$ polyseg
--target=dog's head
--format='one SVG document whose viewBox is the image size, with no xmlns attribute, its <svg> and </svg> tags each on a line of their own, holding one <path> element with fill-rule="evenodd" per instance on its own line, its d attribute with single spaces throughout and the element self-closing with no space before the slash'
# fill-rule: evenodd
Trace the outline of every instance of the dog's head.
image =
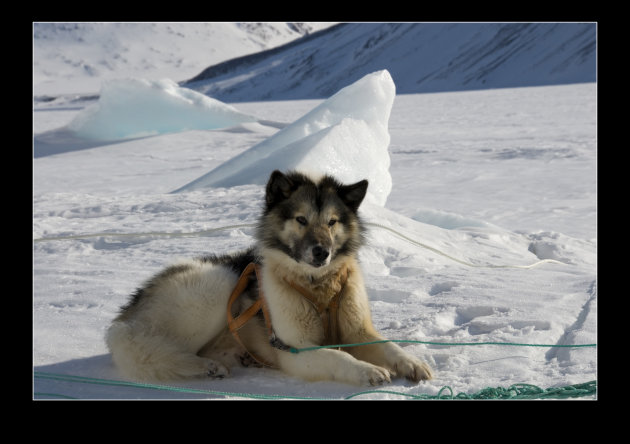
<svg viewBox="0 0 630 444">
<path fill-rule="evenodd" d="M 364 180 L 350 185 L 344 185 L 328 175 L 316 180 L 297 172 L 282 173 L 274 170 L 266 186 L 265 207 L 257 236 L 263 247 L 280 251 L 299 263 L 318 268 L 327 266 L 339 256 L 355 254 L 363 240 L 363 230 L 357 211 L 366 194 L 368 181 Z"/>
</svg>

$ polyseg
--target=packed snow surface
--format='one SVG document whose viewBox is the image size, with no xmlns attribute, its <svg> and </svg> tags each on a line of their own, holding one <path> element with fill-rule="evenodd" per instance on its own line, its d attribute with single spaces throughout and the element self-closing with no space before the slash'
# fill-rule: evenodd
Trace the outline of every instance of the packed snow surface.
<svg viewBox="0 0 630 444">
<path fill-rule="evenodd" d="M 345 97 L 349 115 L 371 102 L 378 117 L 346 115 L 333 100 L 240 103 L 237 111 L 262 121 L 284 122 L 285 134 L 298 129 L 314 115 L 331 117 L 330 123 L 294 139 L 293 146 L 311 155 L 316 167 L 324 166 L 323 147 L 315 143 L 306 151 L 306 140 L 319 132 L 351 148 L 355 159 L 340 158 L 346 169 L 358 168 L 369 176 L 363 156 L 390 161 L 387 174 L 393 180 L 385 202 L 367 202 L 359 211 L 368 225 L 368 242 L 360 253 L 375 326 L 390 339 L 450 342 L 508 342 L 542 344 L 597 344 L 596 131 L 596 84 L 447 93 L 400 95 L 386 108 L 393 95 L 384 71 L 365 81 L 384 90 L 383 97 Z M 235 128 L 184 130 L 136 139 L 101 142 L 35 157 L 33 165 L 33 362 L 35 371 L 121 381 L 103 340 L 105 330 L 136 287 L 178 258 L 235 251 L 252 244 L 253 228 L 262 209 L 263 186 L 245 182 L 172 191 L 228 164 L 256 146 L 260 147 L 282 134 L 275 126 L 246 124 Z M 382 388 L 389 392 L 363 394 L 358 399 L 405 399 L 394 393 L 435 395 L 446 384 L 457 392 L 473 393 L 487 387 L 525 383 L 552 388 L 597 379 L 597 349 L 478 346 L 450 346 L 408 343 L 402 346 L 431 365 L 436 379 L 416 385 L 398 378 Z M 196 393 L 34 378 L 35 398 L 185 398 L 238 398 L 240 393 L 294 397 L 341 399 L 365 389 L 333 382 L 308 383 L 271 369 L 236 368 L 226 380 L 172 381 L 169 386 L 200 390 Z M 92 103 L 59 100 L 35 103 L 34 126 L 35 137 L 67 126 Z M 383 137 L 382 143 L 368 143 L 362 153 L 345 136 L 359 136 L 373 120 L 389 125 L 373 137 Z M 543 258 L 560 261 L 530 268 L 496 267 L 534 264 Z M 343 129 L 346 135 L 330 136 L 345 119 L 354 122 Z M 252 162 L 246 164 L 247 174 L 265 176 Z M 281 169 L 291 160 L 271 151 Z M 238 176 L 234 167 L 225 177 Z"/>
<path fill-rule="evenodd" d="M 388 150 L 389 141 L 388 122 L 395 95 L 395 85 L 388 71 L 384 70 L 368 75 L 341 90 L 308 113 L 272 136 L 199 178 L 177 190 L 178 192 L 195 190 L 205 187 L 228 187 L 246 184 L 264 185 L 274 169 L 307 171 L 318 174 L 330 174 L 345 183 L 353 183 L 366 178 L 370 181 L 366 202 L 383 206 L 391 190 L 392 180 L 389 172 L 390 160 Z"/>
</svg>

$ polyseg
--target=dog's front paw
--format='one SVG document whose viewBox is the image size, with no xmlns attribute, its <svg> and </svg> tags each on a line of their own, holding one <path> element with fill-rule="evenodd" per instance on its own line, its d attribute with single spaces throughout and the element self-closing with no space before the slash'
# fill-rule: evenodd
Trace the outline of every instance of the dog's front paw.
<svg viewBox="0 0 630 444">
<path fill-rule="evenodd" d="M 391 382 L 391 378 L 390 373 L 387 369 L 373 365 L 368 365 L 362 369 L 360 376 L 360 384 L 366 386 L 379 386 Z"/>
<path fill-rule="evenodd" d="M 414 358 L 408 358 L 400 361 L 395 364 L 394 369 L 396 375 L 404 377 L 409 380 L 414 382 L 418 382 L 422 380 L 428 380 L 433 378 L 431 368 L 426 363 Z"/>
<path fill-rule="evenodd" d="M 222 379 L 227 376 L 229 376 L 230 372 L 228 368 L 222 364 L 216 361 L 212 360 L 208 360 L 207 365 L 207 370 L 206 375 L 211 378 L 216 379 Z"/>
<path fill-rule="evenodd" d="M 254 357 L 247 352 L 243 354 L 238 356 L 239 359 L 242 366 L 247 367 L 251 367 L 262 368 L 263 366 L 262 364 L 257 361 Z"/>
</svg>

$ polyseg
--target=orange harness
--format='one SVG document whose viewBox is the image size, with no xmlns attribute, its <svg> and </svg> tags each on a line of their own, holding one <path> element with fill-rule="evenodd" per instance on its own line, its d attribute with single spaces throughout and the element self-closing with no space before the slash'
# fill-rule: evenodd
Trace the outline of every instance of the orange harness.
<svg viewBox="0 0 630 444">
<path fill-rule="evenodd" d="M 271 345 L 281 350 L 287 350 L 291 348 L 276 337 L 272 327 L 266 299 L 262 289 L 260 268 L 258 264 L 250 263 L 243 271 L 228 301 L 227 312 L 228 328 L 237 341 L 256 361 L 265 366 L 274 367 L 274 365 L 254 354 L 246 348 L 237 331 L 244 326 L 252 317 L 262 310 Z M 346 267 L 340 271 L 341 288 L 327 303 L 318 303 L 316 298 L 304 288 L 285 278 L 286 282 L 312 304 L 319 315 L 325 332 L 325 337 L 323 345 L 333 345 L 339 343 L 338 309 L 340 301 L 348 276 L 348 271 Z M 232 307 L 234 303 L 247 287 L 253 271 L 258 282 L 258 297 L 254 303 L 244 311 L 234 317 L 232 313 Z"/>
</svg>

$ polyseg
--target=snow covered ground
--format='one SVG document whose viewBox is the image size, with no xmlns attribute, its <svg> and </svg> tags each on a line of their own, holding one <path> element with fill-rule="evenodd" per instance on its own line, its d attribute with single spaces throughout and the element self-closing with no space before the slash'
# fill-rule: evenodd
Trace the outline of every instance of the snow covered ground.
<svg viewBox="0 0 630 444">
<path fill-rule="evenodd" d="M 369 243 L 360 253 L 376 327 L 391 339 L 452 342 L 509 342 L 543 344 L 585 344 L 597 342 L 596 121 L 596 84 L 589 84 L 395 96 L 390 118 L 388 156 L 392 187 L 384 206 L 366 203 L 361 214 L 369 224 Z M 33 371 L 115 380 L 121 379 L 109 356 L 102 335 L 126 298 L 140 283 L 177 258 L 241 249 L 252 244 L 252 228 L 261 209 L 262 186 L 254 184 L 173 192 L 270 137 L 324 102 L 320 100 L 238 103 L 236 110 L 259 120 L 221 129 L 176 131 L 140 138 L 73 145 L 74 149 L 53 154 L 38 150 L 42 134 L 54 143 L 73 134 L 58 132 L 94 101 L 59 96 L 56 100 L 34 103 L 35 157 L 33 163 Z M 484 388 L 526 383 L 546 388 L 597 380 L 597 349 L 402 344 L 433 366 L 436 379 L 417 385 L 398 379 L 381 389 L 400 393 L 436 395 L 444 385 L 456 392 L 474 393 Z M 145 398 L 184 399 L 241 398 L 213 393 L 217 392 L 341 399 L 365 389 L 332 382 L 307 383 L 274 370 L 241 368 L 224 380 L 200 380 L 168 384 L 207 392 L 194 393 L 34 378 L 34 398 L 129 399 Z M 549 258 L 563 263 L 543 263 L 533 268 L 492 268 L 484 265 L 527 265 Z M 404 399 L 403 395 L 370 392 L 356 399 Z M 165 236 L 159 233 L 200 233 L 188 236 Z M 53 240 L 40 239 L 75 235 L 87 237 Z M 375 224 L 395 229 L 403 237 Z"/>
</svg>

